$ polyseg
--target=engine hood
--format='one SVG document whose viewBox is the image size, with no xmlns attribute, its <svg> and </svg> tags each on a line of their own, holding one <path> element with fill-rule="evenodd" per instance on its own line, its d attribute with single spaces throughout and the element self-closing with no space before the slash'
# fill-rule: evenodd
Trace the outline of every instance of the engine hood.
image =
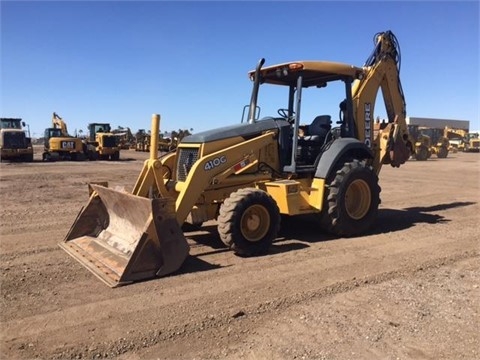
<svg viewBox="0 0 480 360">
<path fill-rule="evenodd" d="M 181 143 L 205 143 L 233 137 L 243 137 L 247 139 L 265 131 L 279 129 L 283 127 L 289 127 L 290 125 L 285 119 L 266 118 L 253 123 L 245 123 L 222 127 L 190 135 L 182 139 Z"/>
</svg>

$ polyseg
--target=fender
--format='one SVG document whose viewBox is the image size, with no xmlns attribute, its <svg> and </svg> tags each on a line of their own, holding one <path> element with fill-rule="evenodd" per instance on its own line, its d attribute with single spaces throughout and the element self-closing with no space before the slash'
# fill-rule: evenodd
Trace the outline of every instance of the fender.
<svg viewBox="0 0 480 360">
<path fill-rule="evenodd" d="M 357 159 L 364 159 L 366 158 L 373 159 L 373 154 L 370 148 L 362 142 L 354 138 L 339 138 L 333 142 L 327 150 L 322 153 L 317 165 L 315 174 L 315 178 L 319 178 L 326 179 L 335 168 L 339 160 L 346 155 L 349 157 Z"/>
</svg>

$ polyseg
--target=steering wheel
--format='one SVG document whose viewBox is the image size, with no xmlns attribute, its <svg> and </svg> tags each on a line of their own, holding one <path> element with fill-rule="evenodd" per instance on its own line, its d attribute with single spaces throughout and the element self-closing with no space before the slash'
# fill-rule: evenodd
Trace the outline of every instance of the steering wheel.
<svg viewBox="0 0 480 360">
<path fill-rule="evenodd" d="M 291 123 L 294 121 L 295 117 L 295 111 L 294 113 L 293 111 L 291 116 L 288 115 L 288 109 L 282 108 L 281 108 L 277 110 L 277 112 L 281 117 L 286 119 L 287 121 Z"/>
</svg>

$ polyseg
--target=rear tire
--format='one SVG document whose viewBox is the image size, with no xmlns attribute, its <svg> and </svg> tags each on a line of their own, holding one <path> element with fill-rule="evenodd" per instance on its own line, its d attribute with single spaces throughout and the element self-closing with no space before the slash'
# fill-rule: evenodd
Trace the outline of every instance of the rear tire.
<svg viewBox="0 0 480 360">
<path fill-rule="evenodd" d="M 34 158 L 34 155 L 32 154 L 26 154 L 28 155 L 24 155 L 23 161 L 28 162 L 33 162 Z"/>
<path fill-rule="evenodd" d="M 372 167 L 367 165 L 363 162 L 356 160 L 350 162 L 346 162 L 342 168 L 338 171 L 326 191 L 324 208 L 321 214 L 321 222 L 324 229 L 337 236 L 343 236 L 347 237 L 357 235 L 365 232 L 372 226 L 376 219 L 380 202 L 380 187 L 378 184 L 378 178 Z"/>
<path fill-rule="evenodd" d="M 245 256 L 261 255 L 267 253 L 280 228 L 280 214 L 279 209 L 276 203 L 270 195 L 264 191 L 253 188 L 245 188 L 232 193 L 224 202 L 220 208 L 218 219 L 218 230 L 221 240 L 237 254 Z"/>
</svg>

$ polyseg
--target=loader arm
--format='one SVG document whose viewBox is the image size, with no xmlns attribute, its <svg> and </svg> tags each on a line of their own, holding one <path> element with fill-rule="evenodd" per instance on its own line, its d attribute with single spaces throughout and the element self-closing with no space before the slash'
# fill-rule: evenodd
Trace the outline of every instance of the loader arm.
<svg viewBox="0 0 480 360">
<path fill-rule="evenodd" d="M 228 147 L 204 156 L 193 164 L 184 182 L 174 182 L 167 185 L 164 179 L 165 163 L 171 160 L 173 153 L 159 159 L 157 155 L 157 150 L 154 145 L 158 139 L 158 133 L 160 118 L 158 114 L 152 117 L 152 133 L 149 159 L 145 161 L 143 168 L 132 191 L 133 196 L 150 197 L 152 193 L 156 193 L 161 198 L 172 198 L 172 193 L 168 190 L 173 187 L 178 194 L 175 204 L 177 222 L 181 225 L 185 220 L 197 201 L 200 194 L 207 189 L 209 185 L 215 183 L 229 175 L 234 173 L 233 167 L 247 158 L 250 165 L 257 160 L 257 154 L 260 149 L 273 142 L 276 133 L 271 131 L 249 140 Z"/>
<path fill-rule="evenodd" d="M 355 81 L 352 88 L 353 107 L 357 137 L 373 150 L 374 154 L 373 167 L 378 175 L 383 164 L 390 164 L 397 167 L 404 163 L 409 158 L 409 152 L 407 148 L 408 130 L 406 123 L 406 104 L 399 75 L 400 67 L 400 54 L 398 44 L 393 34 L 389 31 L 375 35 L 376 47 L 364 66 L 365 76 L 361 79 Z M 378 136 L 374 137 L 374 110 L 377 93 L 381 88 L 388 119 L 388 125 L 379 132 Z"/>
</svg>

